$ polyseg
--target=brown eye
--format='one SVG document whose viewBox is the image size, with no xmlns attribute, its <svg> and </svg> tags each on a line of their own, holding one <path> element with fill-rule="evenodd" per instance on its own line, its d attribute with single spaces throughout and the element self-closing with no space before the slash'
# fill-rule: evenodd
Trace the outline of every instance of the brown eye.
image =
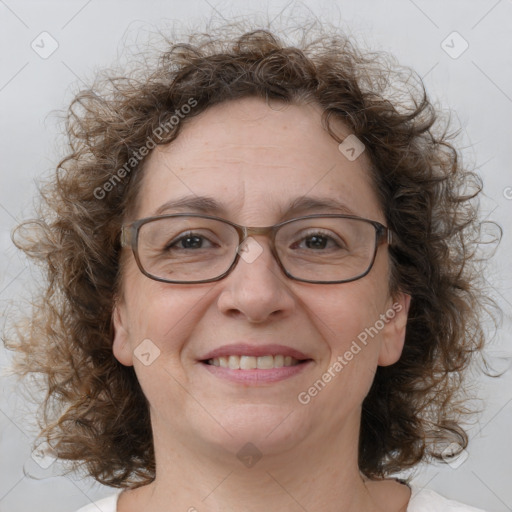
<svg viewBox="0 0 512 512">
<path fill-rule="evenodd" d="M 202 244 L 207 244 L 211 243 L 204 237 L 199 235 L 188 234 L 168 244 L 165 248 L 167 250 L 175 248 L 180 249 L 197 249 L 204 248 Z"/>
</svg>

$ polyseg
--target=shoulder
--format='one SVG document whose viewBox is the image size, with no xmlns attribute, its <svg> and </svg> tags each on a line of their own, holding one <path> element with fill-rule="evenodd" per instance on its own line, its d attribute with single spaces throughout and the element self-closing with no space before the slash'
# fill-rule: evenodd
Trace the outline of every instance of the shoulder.
<svg viewBox="0 0 512 512">
<path fill-rule="evenodd" d="M 114 494 L 93 503 L 91 503 L 83 507 L 75 512 L 116 512 L 117 508 L 117 503 L 119 495 L 122 491 L 120 490 Z"/>
<path fill-rule="evenodd" d="M 411 485 L 411 496 L 407 510 L 407 512 L 486 512 L 486 511 L 451 500 L 444 497 L 432 490 Z"/>
</svg>

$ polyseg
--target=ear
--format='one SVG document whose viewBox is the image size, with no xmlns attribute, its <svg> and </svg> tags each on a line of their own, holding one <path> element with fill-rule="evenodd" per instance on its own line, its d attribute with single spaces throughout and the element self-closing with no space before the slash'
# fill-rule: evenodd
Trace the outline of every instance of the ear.
<svg viewBox="0 0 512 512">
<path fill-rule="evenodd" d="M 397 362 L 401 355 L 405 341 L 406 327 L 411 298 L 411 296 L 400 291 L 399 294 L 390 300 L 385 314 L 380 317 L 385 316 L 385 325 L 381 332 L 381 346 L 378 361 L 378 366 L 388 366 Z"/>
<path fill-rule="evenodd" d="M 126 320 L 126 316 L 125 306 L 120 301 L 116 300 L 112 315 L 112 319 L 114 328 L 113 353 L 117 360 L 122 364 L 126 366 L 133 366 L 133 352 L 130 345 Z"/>
</svg>

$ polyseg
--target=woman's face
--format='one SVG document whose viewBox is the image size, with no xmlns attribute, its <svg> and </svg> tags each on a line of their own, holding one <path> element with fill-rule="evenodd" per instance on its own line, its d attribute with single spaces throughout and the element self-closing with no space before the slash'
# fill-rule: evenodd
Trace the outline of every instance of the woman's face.
<svg viewBox="0 0 512 512">
<path fill-rule="evenodd" d="M 402 350 L 409 296 L 389 297 L 389 259 L 386 245 L 380 246 L 371 272 L 359 280 L 341 284 L 312 284 L 287 279 L 270 253 L 268 237 L 257 235 L 253 238 L 263 250 L 252 258 L 240 259 L 235 269 L 221 281 L 199 284 L 165 284 L 142 275 L 130 254 L 123 269 L 123 291 L 114 313 L 115 336 L 114 353 L 124 365 L 133 365 L 151 409 L 151 418 L 156 442 L 205 448 L 235 453 L 249 441 L 267 455 L 311 444 L 330 443 L 340 435 L 357 437 L 361 404 L 371 385 L 377 366 L 396 363 Z M 346 213 L 347 209 L 354 214 L 386 224 L 368 173 L 369 162 L 364 151 L 356 160 L 348 159 L 321 125 L 320 110 L 314 105 L 295 106 L 279 104 L 268 106 L 262 99 L 250 98 L 215 105 L 187 123 L 176 141 L 156 148 L 147 160 L 136 213 L 129 221 L 162 213 L 205 213 L 188 207 L 160 209 L 165 203 L 185 197 L 209 196 L 223 208 L 209 213 L 246 226 L 268 226 L 293 217 L 317 213 Z M 299 351 L 309 360 L 291 369 L 272 370 L 214 369 L 204 362 L 213 351 L 230 345 L 223 353 L 278 354 Z M 288 206 L 301 197 L 338 201 L 340 209 L 326 207 L 290 212 Z M 334 127 L 343 138 L 351 133 L 340 124 Z M 245 370 L 252 372 L 247 379 L 239 378 Z"/>
</svg>

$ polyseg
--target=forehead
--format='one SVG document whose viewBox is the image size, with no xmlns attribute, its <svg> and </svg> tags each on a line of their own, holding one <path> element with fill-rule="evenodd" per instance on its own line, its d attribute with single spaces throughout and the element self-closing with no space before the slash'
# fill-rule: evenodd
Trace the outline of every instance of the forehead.
<svg viewBox="0 0 512 512">
<path fill-rule="evenodd" d="M 320 106 L 315 104 L 293 105 L 276 102 L 267 103 L 260 98 L 248 98 L 215 105 L 185 123 L 178 138 L 168 145 L 155 148 L 145 164 L 139 200 L 138 217 L 154 215 L 164 203 L 186 196 L 210 196 L 225 207 L 221 214 L 238 222 L 247 222 L 253 225 L 265 225 L 276 222 L 286 213 L 285 207 L 298 198 L 310 197 L 334 199 L 343 204 L 355 214 L 383 221 L 369 170 L 369 162 L 364 152 L 352 162 L 338 148 L 338 144 L 322 125 Z M 350 134 L 350 130 L 337 120 L 332 127 L 342 140 Z"/>
</svg>

